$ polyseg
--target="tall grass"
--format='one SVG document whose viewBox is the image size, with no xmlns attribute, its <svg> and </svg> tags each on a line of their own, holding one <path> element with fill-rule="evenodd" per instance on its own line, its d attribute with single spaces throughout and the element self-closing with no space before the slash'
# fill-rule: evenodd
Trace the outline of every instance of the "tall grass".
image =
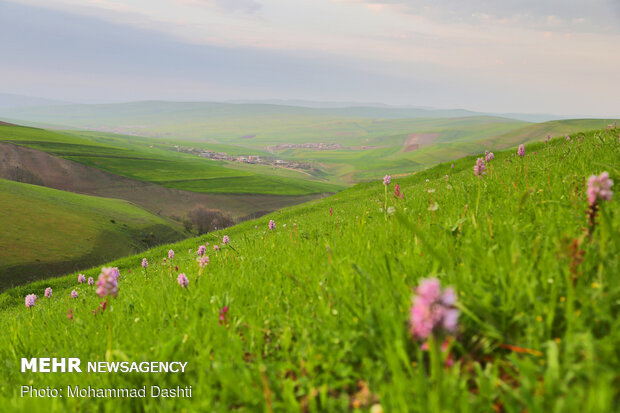
<svg viewBox="0 0 620 413">
<path fill-rule="evenodd" d="M 405 179 L 393 178 L 391 186 L 400 184 L 405 200 L 397 199 L 388 191 L 388 204 L 396 211 L 385 219 L 383 182 L 362 184 L 321 201 L 289 208 L 225 231 L 147 251 L 148 273 L 141 266 L 142 255 L 113 262 L 121 271 L 118 298 L 109 300 L 105 314 L 92 314 L 101 301 L 93 287 L 77 284 L 75 275 L 14 289 L 0 296 L 0 360 L 0 407 L 16 411 L 127 411 L 345 411 L 354 409 L 393 412 L 413 411 L 598 412 L 617 411 L 620 406 L 620 318 L 620 210 L 617 197 L 603 204 L 591 239 L 587 234 L 585 181 L 590 174 L 608 171 L 617 183 L 620 177 L 618 131 L 593 131 L 565 140 L 526 145 L 525 159 L 515 156 L 516 149 L 497 154 L 481 180 L 473 175 L 474 156 L 438 166 Z M 461 313 L 459 329 L 452 342 L 453 366 L 431 375 L 429 355 L 410 335 L 408 321 L 413 289 L 421 279 L 431 276 L 456 289 Z M 188 361 L 188 372 L 182 375 L 132 374 L 20 374 L 19 357 L 79 357 L 85 361 L 104 360 L 108 347 L 108 321 L 113 332 L 110 355 L 113 360 Z M 74 385 L 102 387 L 193 386 L 193 399 L 21 399 L 18 387 L 24 383 L 37 387 Z M 210 263 L 200 274 L 196 249 L 207 241 Z M 30 292 L 40 296 L 34 308 L 26 309 L 22 298 Z M 176 281 L 179 271 L 188 275 L 189 287 L 181 288 Z M 52 299 L 43 298 L 43 289 L 49 285 L 55 289 Z M 176 253 L 173 261 L 162 262 L 171 247 Z M 230 235 L 230 245 L 220 244 L 224 234 Z M 69 298 L 71 289 L 78 289 L 79 299 Z M 270 218 L 276 221 L 276 230 L 267 229 Z M 223 307 L 229 308 L 223 321 L 219 316 Z M 85 274 L 97 277 L 99 268 Z M 66 318 L 70 307 L 74 320 Z"/>
</svg>

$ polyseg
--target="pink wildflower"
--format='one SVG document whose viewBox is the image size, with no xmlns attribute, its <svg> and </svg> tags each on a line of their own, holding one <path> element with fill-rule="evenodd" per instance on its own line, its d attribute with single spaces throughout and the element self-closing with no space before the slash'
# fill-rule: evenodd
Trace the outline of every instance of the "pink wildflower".
<svg viewBox="0 0 620 413">
<path fill-rule="evenodd" d="M 200 256 L 204 255 L 206 251 L 206 246 L 204 245 L 200 245 L 202 246 L 199 246 L 197 253 Z"/>
<path fill-rule="evenodd" d="M 89 277 L 88 280 L 88 285 L 92 286 L 93 284 L 94 286 L 94 281 L 93 277 Z"/>
<path fill-rule="evenodd" d="M 73 310 L 71 309 L 70 308 L 67 312 L 67 318 L 71 320 L 73 320 Z"/>
<path fill-rule="evenodd" d="M 74 289 L 71 293 L 71 297 L 74 298 L 78 298 L 78 292 L 75 290 Z"/>
<path fill-rule="evenodd" d="M 227 315 L 228 311 L 228 308 L 229 307 L 225 306 L 219 311 L 219 324 L 221 325 L 226 322 Z"/>
<path fill-rule="evenodd" d="M 270 220 L 268 226 L 269 224 L 269 229 L 272 230 L 276 228 L 276 225 L 274 220 Z"/>
<path fill-rule="evenodd" d="M 144 269 L 147 269 L 148 267 L 148 262 L 146 258 L 143 258 L 141 264 Z"/>
<path fill-rule="evenodd" d="M 602 172 L 599 176 L 593 175 L 589 177 L 587 183 L 588 187 L 587 192 L 587 200 L 590 206 L 594 205 L 598 200 L 602 200 L 607 201 L 611 200 L 613 193 L 610 188 L 613 186 L 613 180 L 610 179 L 608 172 Z"/>
<path fill-rule="evenodd" d="M 478 158 L 474 167 L 474 172 L 476 176 L 480 179 L 482 175 L 483 175 L 487 172 L 485 172 L 486 167 L 483 158 Z"/>
<path fill-rule="evenodd" d="M 488 163 L 492 160 L 494 160 L 494 153 L 492 152 L 487 152 L 489 151 L 485 152 L 485 162 Z"/>
<path fill-rule="evenodd" d="M 180 286 L 184 288 L 188 286 L 189 282 L 185 274 L 184 273 L 180 273 L 177 278 L 177 281 Z"/>
<path fill-rule="evenodd" d="M 46 298 L 50 298 L 52 297 L 52 293 L 53 291 L 51 287 L 47 287 L 45 290 L 44 295 Z"/>
<path fill-rule="evenodd" d="M 210 260 L 208 256 L 204 256 L 200 259 L 199 264 L 199 265 L 202 269 L 203 268 L 209 264 Z"/>
<path fill-rule="evenodd" d="M 422 280 L 416 291 L 417 295 L 414 297 L 411 312 L 410 325 L 412 334 L 416 339 L 425 340 L 432 334 L 452 333 L 456 331 L 458 324 L 459 311 L 455 308 L 456 300 L 456 296 L 454 290 L 448 287 L 442 290 L 439 280 L 435 278 L 431 278 Z"/>
<path fill-rule="evenodd" d="M 168 253 L 168 257 L 171 261 L 174 257 L 174 255 L 175 255 L 173 250 L 171 248 Z"/>
<path fill-rule="evenodd" d="M 451 168 L 454 169 L 455 167 L 455 165 L 453 164 L 451 164 Z"/>
<path fill-rule="evenodd" d="M 217 245 L 214 245 L 213 248 L 214 251 L 217 251 L 221 248 Z"/>
<path fill-rule="evenodd" d="M 547 142 L 549 141 L 551 137 L 550 134 L 547 134 L 545 141 L 545 143 L 549 143 Z"/>
<path fill-rule="evenodd" d="M 567 133 L 565 136 L 565 140 L 568 141 L 572 140 L 571 139 L 569 135 Z"/>
<path fill-rule="evenodd" d="M 404 196 L 401 192 L 399 184 L 397 184 L 395 185 L 394 194 L 396 196 L 394 197 L 403 199 L 404 197 Z"/>
<path fill-rule="evenodd" d="M 117 268 L 103 267 L 98 279 L 97 284 L 97 294 L 101 297 L 111 295 L 116 297 L 118 292 L 118 278 L 119 274 Z"/>
<path fill-rule="evenodd" d="M 229 238 L 229 236 L 225 235 L 223 237 L 222 243 L 224 244 L 228 244 L 230 243 Z"/>
<path fill-rule="evenodd" d="M 35 305 L 37 298 L 38 297 L 34 294 L 30 294 L 25 297 L 25 306 L 28 308 L 32 307 Z"/>
<path fill-rule="evenodd" d="M 330 216 L 334 215 L 333 214 L 333 209 L 331 208 L 330 207 L 329 212 Z"/>
<path fill-rule="evenodd" d="M 389 175 L 385 175 L 385 177 L 383 179 L 383 184 L 387 186 L 388 185 L 391 183 L 391 176 Z"/>
<path fill-rule="evenodd" d="M 517 155 L 521 157 L 524 157 L 525 155 L 525 148 L 524 144 L 521 144 L 518 148 Z"/>
<path fill-rule="evenodd" d="M 78 283 L 81 283 L 79 284 L 86 282 L 86 279 L 84 275 L 83 274 L 79 274 L 78 277 Z"/>
</svg>

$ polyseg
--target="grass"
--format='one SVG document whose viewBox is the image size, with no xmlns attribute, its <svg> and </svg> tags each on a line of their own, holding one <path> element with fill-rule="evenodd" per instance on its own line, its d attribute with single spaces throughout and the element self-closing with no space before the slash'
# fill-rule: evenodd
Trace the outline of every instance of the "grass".
<svg viewBox="0 0 620 413">
<path fill-rule="evenodd" d="M 179 411 L 367 411 L 377 403 L 387 412 L 503 411 L 508 412 L 616 412 L 620 406 L 620 317 L 620 209 L 617 196 L 602 205 L 592 237 L 587 236 L 585 178 L 607 170 L 617 183 L 620 177 L 618 132 L 590 131 L 578 139 L 526 144 L 526 158 L 514 156 L 515 149 L 498 153 L 482 179 L 473 176 L 474 156 L 439 165 L 405 178 L 394 178 L 388 193 L 393 216 L 384 212 L 384 188 L 380 181 L 361 184 L 323 200 L 289 208 L 220 232 L 153 249 L 109 264 L 120 268 L 119 293 L 103 315 L 93 315 L 101 300 L 92 287 L 76 284 L 76 274 L 17 287 L 0 296 L 0 359 L 0 406 L 11 411 L 80 411 L 84 410 Z M 451 350 L 455 364 L 442 370 L 440 362 L 429 365 L 428 354 L 410 337 L 408 321 L 413 289 L 423 278 L 432 276 L 456 289 L 461 316 Z M 83 360 L 188 361 L 186 374 L 20 374 L 19 357 L 78 357 Z M 103 387 L 193 386 L 193 399 L 63 399 L 20 398 L 19 385 L 29 383 L 38 388 L 73 385 Z M 218 252 L 209 249 L 210 263 L 201 275 L 194 252 L 201 243 L 218 244 L 225 233 L 232 241 Z M 177 271 L 162 261 L 170 247 L 177 252 L 172 263 L 189 277 L 189 288 L 183 289 L 176 282 Z M 24 295 L 34 293 L 40 297 L 33 309 L 24 308 Z M 394 183 L 399 183 L 405 200 L 392 197 Z M 55 289 L 52 299 L 42 297 L 47 285 Z M 219 311 L 226 306 L 229 310 L 223 323 L 219 323 Z M 143 256 L 151 263 L 146 273 L 139 265 Z M 266 229 L 270 218 L 278 224 L 274 231 Z M 68 296 L 73 288 L 80 293 L 76 300 Z M 98 267 L 84 273 L 97 278 Z M 74 313 L 72 322 L 66 315 L 70 307 Z"/>
<path fill-rule="evenodd" d="M 85 196 L 47 188 L 4 180 L 0 180 L 0 225 L 2 232 L 0 239 L 0 288 L 5 289 L 10 286 L 95 265 L 125 255 L 129 252 L 135 253 L 156 245 L 181 239 L 185 236 L 182 227 L 178 224 L 155 215 L 122 200 Z"/>
</svg>

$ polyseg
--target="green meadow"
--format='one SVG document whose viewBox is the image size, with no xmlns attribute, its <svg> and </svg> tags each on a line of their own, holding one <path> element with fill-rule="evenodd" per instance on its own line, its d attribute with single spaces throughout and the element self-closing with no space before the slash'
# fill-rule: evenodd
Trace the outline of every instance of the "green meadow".
<svg viewBox="0 0 620 413">
<path fill-rule="evenodd" d="M 131 252 L 135 253 L 162 243 L 180 240 L 187 236 L 181 225 L 153 214 L 124 201 L 120 200 L 88 196 L 0 179 L 0 225 L 2 232 L 0 239 L 0 289 L 5 289 L 9 286 L 89 267 Z"/>
<path fill-rule="evenodd" d="M 237 169 L 235 163 L 209 160 L 193 155 L 171 150 L 173 143 L 167 145 L 168 149 L 163 149 L 161 143 L 152 139 L 110 134 L 53 131 L 19 126 L 0 126 L 0 141 L 16 144 L 43 151 L 50 154 L 135 180 L 155 183 L 165 187 L 208 193 L 295 195 L 303 195 L 333 192 L 343 188 L 341 186 L 323 182 L 309 175 L 294 171 L 273 168 L 264 174 L 255 172 L 242 166 Z"/>
<path fill-rule="evenodd" d="M 525 157 L 517 156 L 515 147 L 497 153 L 480 178 L 472 172 L 478 152 L 404 177 L 394 176 L 387 188 L 378 180 L 362 183 L 324 199 L 284 209 L 221 231 L 159 247 L 106 264 L 120 268 L 117 298 L 108 297 L 106 310 L 94 313 L 103 301 L 91 286 L 77 283 L 77 273 L 10 289 L 0 295 L 0 406 L 9 411 L 253 411 L 490 412 L 610 412 L 620 410 L 620 209 L 617 192 L 620 179 L 620 144 L 617 130 L 586 130 L 544 144 L 544 135 L 525 143 Z M 416 285 L 430 276 L 455 289 L 459 314 L 457 332 L 437 337 L 428 350 L 410 332 L 409 316 Z M 186 374 L 20 373 L 20 357 L 76 357 L 86 361 L 187 361 Z M 22 384 L 40 388 L 73 386 L 111 388 L 192 386 L 192 398 L 56 399 L 20 397 Z M 616 183 L 612 200 L 599 202 L 595 222 L 588 222 L 587 178 L 606 170 Z M 205 243 L 210 262 L 201 269 L 196 250 Z M 26 309 L 23 298 L 29 293 L 39 296 L 34 307 Z M 190 280 L 186 289 L 176 281 L 180 272 Z M 97 279 L 99 267 L 82 272 Z M 51 298 L 43 297 L 46 286 L 54 290 Z M 393 195 L 397 183 L 405 198 Z M 387 164 L 381 175 L 396 173 Z M 446 338 L 448 347 L 442 352 L 438 344 Z M 222 236 L 229 235 L 231 244 L 222 245 Z M 275 230 L 268 229 L 268 220 L 275 220 Z M 148 269 L 141 268 L 142 258 L 148 259 Z M 51 252 L 42 250 L 36 253 L 46 258 Z M 571 132 L 557 129 L 554 136 Z"/>
</svg>

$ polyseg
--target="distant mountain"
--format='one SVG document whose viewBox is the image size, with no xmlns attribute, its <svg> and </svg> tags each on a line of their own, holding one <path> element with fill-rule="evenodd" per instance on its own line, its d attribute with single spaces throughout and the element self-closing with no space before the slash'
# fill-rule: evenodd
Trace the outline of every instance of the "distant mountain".
<svg viewBox="0 0 620 413">
<path fill-rule="evenodd" d="M 43 106 L 52 106 L 66 104 L 69 102 L 64 102 L 55 100 L 36 97 L 27 96 L 14 94 L 8 94 L 0 93 L 0 110 L 5 109 L 13 109 L 30 107 Z"/>
</svg>

